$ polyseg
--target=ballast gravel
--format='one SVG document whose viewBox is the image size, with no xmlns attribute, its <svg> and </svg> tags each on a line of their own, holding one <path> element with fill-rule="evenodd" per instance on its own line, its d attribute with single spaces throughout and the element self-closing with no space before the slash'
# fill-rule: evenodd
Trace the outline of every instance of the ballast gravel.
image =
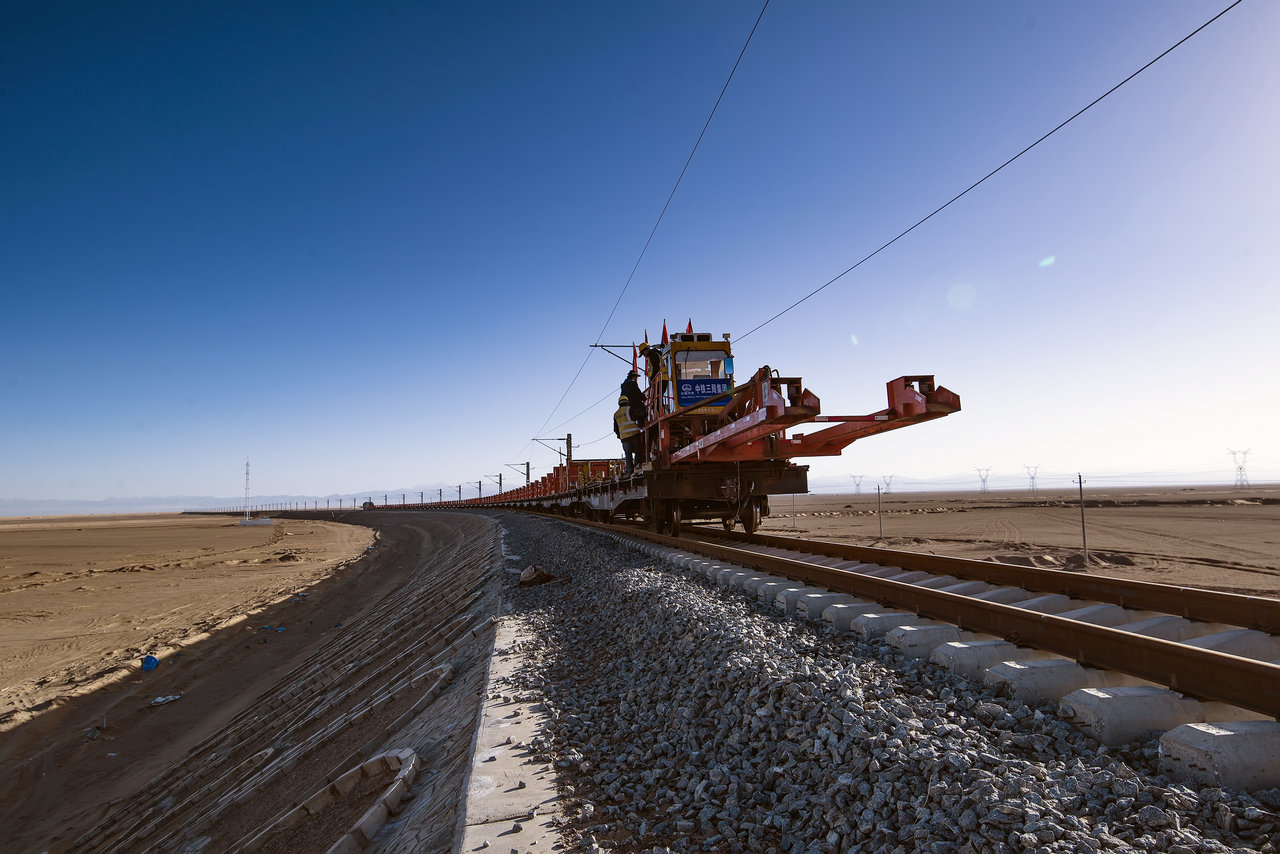
<svg viewBox="0 0 1280 854">
<path fill-rule="evenodd" d="M 885 646 L 783 616 L 602 534 L 543 518 L 501 513 L 505 550 L 522 565 L 535 564 L 569 582 L 508 590 L 509 611 L 534 639 L 521 649 L 529 662 L 516 681 L 525 699 L 542 699 L 550 716 L 550 728 L 529 746 L 555 764 L 571 809 L 566 833 L 582 850 L 840 853 L 853 851 L 939 854 L 991 852 L 1276 852 L 1280 831 L 1280 789 L 1249 794 L 1174 782 L 1159 773 L 1157 740 L 1108 749 L 1055 717 L 1049 709 L 1029 708 L 926 662 L 906 659 Z"/>
</svg>

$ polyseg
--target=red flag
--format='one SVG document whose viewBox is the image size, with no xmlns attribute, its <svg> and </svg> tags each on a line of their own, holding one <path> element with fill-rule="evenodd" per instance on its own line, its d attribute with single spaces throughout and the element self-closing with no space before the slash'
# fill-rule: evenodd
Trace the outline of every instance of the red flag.
<svg viewBox="0 0 1280 854">
<path fill-rule="evenodd" d="M 669 337 L 666 322 L 664 318 L 662 337 L 661 342 L 665 347 L 669 342 Z"/>
<path fill-rule="evenodd" d="M 632 371 L 638 373 L 638 359 L 637 348 L 633 343 L 633 352 L 632 367 Z"/>
<path fill-rule="evenodd" d="M 690 318 L 687 325 L 686 332 L 688 334 L 693 334 L 693 329 L 691 321 L 691 318 Z"/>
</svg>

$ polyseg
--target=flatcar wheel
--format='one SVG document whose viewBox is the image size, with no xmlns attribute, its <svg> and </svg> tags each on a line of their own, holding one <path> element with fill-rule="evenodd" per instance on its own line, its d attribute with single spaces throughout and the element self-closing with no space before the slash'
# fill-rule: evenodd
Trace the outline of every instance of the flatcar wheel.
<svg viewBox="0 0 1280 854">
<path fill-rule="evenodd" d="M 665 508 L 662 502 L 654 501 L 650 507 L 647 519 L 647 527 L 655 533 L 662 533 L 666 523 L 665 514 Z"/>
<path fill-rule="evenodd" d="M 679 537 L 681 533 L 681 523 L 682 517 L 681 508 L 679 502 L 671 502 L 668 517 L 669 534 L 673 537 Z"/>
<path fill-rule="evenodd" d="M 758 499 L 753 499 L 745 510 L 742 518 L 744 530 L 749 534 L 754 534 L 758 531 L 761 521 L 761 506 Z"/>
</svg>

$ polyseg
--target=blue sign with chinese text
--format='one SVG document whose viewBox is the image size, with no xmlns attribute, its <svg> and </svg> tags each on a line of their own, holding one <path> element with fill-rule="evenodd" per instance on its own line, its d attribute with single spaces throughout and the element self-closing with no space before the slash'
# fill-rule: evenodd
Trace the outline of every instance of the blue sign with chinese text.
<svg viewBox="0 0 1280 854">
<path fill-rule="evenodd" d="M 728 378 L 700 378 L 698 379 L 682 379 L 677 381 L 678 406 L 682 407 L 695 404 L 708 397 L 730 391 L 730 382 Z M 728 403 L 728 398 L 724 397 L 708 403 L 709 406 L 722 406 Z"/>
</svg>

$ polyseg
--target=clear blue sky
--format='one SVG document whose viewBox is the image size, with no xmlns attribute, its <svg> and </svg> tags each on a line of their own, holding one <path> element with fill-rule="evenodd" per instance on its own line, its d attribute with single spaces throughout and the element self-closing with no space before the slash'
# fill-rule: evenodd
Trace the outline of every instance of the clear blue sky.
<svg viewBox="0 0 1280 854">
<path fill-rule="evenodd" d="M 0 275 L 4 295 L 0 499 L 241 494 L 244 458 L 253 458 L 254 493 L 332 494 L 477 480 L 528 460 L 545 472 L 556 456 L 529 439 L 573 432 L 580 456 L 617 455 L 609 421 L 623 364 L 596 350 L 570 387 L 591 343 L 634 342 L 668 324 L 739 336 L 855 262 L 1030 143 L 1226 6 L 1227 2 L 776 2 L 769 7 L 651 246 L 606 330 L 603 326 L 758 14 L 759 3 L 36 3 L 9 10 L 0 33 Z M 1280 478 L 1278 238 L 1280 231 L 1280 3 L 1249 0 L 968 196 L 802 306 L 745 338 L 735 349 L 740 375 L 765 363 L 806 380 L 830 414 L 867 413 L 884 407 L 884 382 L 905 373 L 931 373 L 963 398 L 962 414 L 852 445 L 841 459 L 815 461 L 814 478 L 947 477 L 983 466 L 998 472 L 1174 473 L 1233 470 L 1227 448 L 1250 449 L 1250 479 Z"/>
</svg>

